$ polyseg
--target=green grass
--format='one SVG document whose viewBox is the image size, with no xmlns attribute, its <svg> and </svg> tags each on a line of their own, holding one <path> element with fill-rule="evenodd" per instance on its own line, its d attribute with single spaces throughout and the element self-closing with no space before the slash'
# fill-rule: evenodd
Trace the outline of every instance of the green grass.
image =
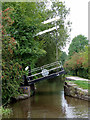
<svg viewBox="0 0 90 120">
<path fill-rule="evenodd" d="M 65 82 L 70 82 L 75 84 L 79 87 L 84 89 L 88 89 L 88 87 L 90 87 L 90 85 L 88 83 L 88 81 L 85 81 L 78 80 L 74 81 L 67 81 Z"/>
</svg>

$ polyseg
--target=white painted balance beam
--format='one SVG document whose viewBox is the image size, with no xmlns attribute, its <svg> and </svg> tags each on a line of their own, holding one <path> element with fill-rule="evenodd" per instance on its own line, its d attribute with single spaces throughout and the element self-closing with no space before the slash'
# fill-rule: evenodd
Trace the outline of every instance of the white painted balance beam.
<svg viewBox="0 0 90 120">
<path fill-rule="evenodd" d="M 36 36 L 41 35 L 45 33 L 50 32 L 54 30 L 59 28 L 59 26 L 55 27 L 54 27 L 47 30 L 45 30 L 36 34 Z"/>
</svg>

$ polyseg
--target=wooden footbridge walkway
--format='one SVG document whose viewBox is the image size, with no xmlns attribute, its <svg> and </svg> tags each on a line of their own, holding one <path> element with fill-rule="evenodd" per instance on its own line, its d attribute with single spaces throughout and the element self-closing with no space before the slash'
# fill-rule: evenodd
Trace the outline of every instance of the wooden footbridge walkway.
<svg viewBox="0 0 90 120">
<path fill-rule="evenodd" d="M 43 80 L 52 78 L 58 76 L 62 75 L 60 74 L 65 74 L 65 72 L 60 61 L 55 61 L 57 62 L 54 62 L 50 64 L 45 65 L 40 67 L 35 68 L 31 70 L 30 66 L 28 66 L 29 72 L 28 76 L 24 75 L 23 77 L 24 81 L 24 86 L 28 86 L 35 83 Z"/>
</svg>

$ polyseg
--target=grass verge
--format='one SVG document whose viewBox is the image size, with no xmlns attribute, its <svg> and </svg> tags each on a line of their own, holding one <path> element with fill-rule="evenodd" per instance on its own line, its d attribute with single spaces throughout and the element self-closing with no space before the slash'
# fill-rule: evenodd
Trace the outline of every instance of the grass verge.
<svg viewBox="0 0 90 120">
<path fill-rule="evenodd" d="M 88 81 L 85 81 L 77 80 L 75 81 L 65 81 L 67 82 L 76 84 L 77 86 L 84 89 L 88 89 L 88 86 L 90 89 L 90 84 L 89 86 Z"/>
</svg>

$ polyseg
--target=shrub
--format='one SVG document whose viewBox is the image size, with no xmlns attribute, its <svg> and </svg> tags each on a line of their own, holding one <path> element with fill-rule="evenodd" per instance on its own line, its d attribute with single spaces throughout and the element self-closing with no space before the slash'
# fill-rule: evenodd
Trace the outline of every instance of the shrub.
<svg viewBox="0 0 90 120">
<path fill-rule="evenodd" d="M 77 75 L 81 77 L 88 78 L 89 73 L 88 72 L 89 68 L 88 63 L 88 46 L 86 46 L 85 49 L 86 50 L 78 53 L 74 53 L 69 60 L 65 62 L 64 67 L 67 72 L 68 73 L 72 75 Z"/>
<path fill-rule="evenodd" d="M 10 17 L 11 12 L 13 12 L 12 9 L 8 8 L 3 11 L 2 12 L 2 25 L 0 24 L 1 29 L 2 27 L 2 49 L 3 47 L 2 52 L 2 103 L 4 104 L 10 102 L 11 98 L 11 97 L 15 97 L 18 93 L 18 89 L 20 85 L 20 83 L 22 80 L 21 76 L 23 72 L 21 70 L 22 67 L 16 60 L 14 53 L 16 49 L 16 42 L 14 38 L 10 36 L 9 29 L 13 23 L 14 22 Z"/>
</svg>

